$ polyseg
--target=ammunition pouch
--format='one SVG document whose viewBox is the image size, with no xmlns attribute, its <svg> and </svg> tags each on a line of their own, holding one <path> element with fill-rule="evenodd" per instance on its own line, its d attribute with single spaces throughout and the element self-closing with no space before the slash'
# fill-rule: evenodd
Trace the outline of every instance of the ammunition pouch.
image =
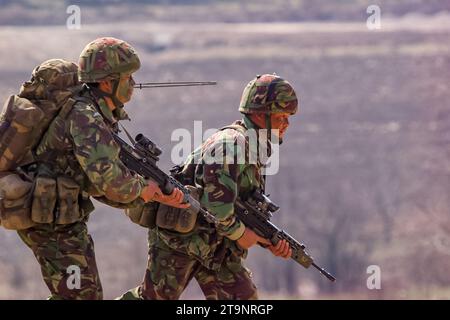
<svg viewBox="0 0 450 320">
<path fill-rule="evenodd" d="M 74 180 L 64 177 L 53 178 L 42 176 L 35 178 L 34 183 L 26 180 L 16 173 L 9 173 L 0 177 L 0 218 L 1 224 L 4 228 L 14 230 L 21 230 L 30 228 L 38 224 L 47 224 L 51 223 L 62 224 L 70 224 L 82 220 L 83 216 L 79 205 L 80 187 Z"/>
<path fill-rule="evenodd" d="M 2 173 L 0 180 L 0 218 L 1 224 L 5 229 L 16 230 L 20 230 L 27 229 L 35 225 L 30 216 L 31 208 L 31 194 L 33 183 L 29 181 L 27 181 L 17 174 L 12 172 L 5 173 Z"/>
<path fill-rule="evenodd" d="M 131 208 L 127 208 L 124 213 L 129 217 L 131 221 L 143 227 L 152 229 L 156 227 L 156 213 L 160 204 L 156 202 L 151 202 Z"/>
<path fill-rule="evenodd" d="M 58 177 L 57 180 L 58 204 L 58 210 L 56 216 L 56 224 L 70 224 L 81 220 L 81 214 L 79 204 L 80 186 L 73 180 L 69 178 L 63 177 Z"/>
<path fill-rule="evenodd" d="M 156 213 L 156 225 L 161 228 L 182 233 L 187 233 L 191 232 L 194 228 L 197 221 L 198 211 L 194 210 L 193 208 L 183 209 L 171 207 L 163 204 L 160 204 Z M 192 197 L 199 201 L 199 191 L 194 187 L 189 185 L 185 187 L 190 191 Z"/>
<path fill-rule="evenodd" d="M 56 180 L 48 177 L 37 177 L 35 180 L 35 185 L 33 195 L 31 218 L 34 222 L 39 223 L 54 223 L 54 210 L 56 205 L 57 195 L 56 184 Z"/>
</svg>

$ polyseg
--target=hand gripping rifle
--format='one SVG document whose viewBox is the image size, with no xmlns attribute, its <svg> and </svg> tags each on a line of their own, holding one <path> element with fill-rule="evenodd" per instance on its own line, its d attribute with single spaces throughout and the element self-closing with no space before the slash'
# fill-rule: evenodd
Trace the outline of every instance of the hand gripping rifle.
<svg viewBox="0 0 450 320">
<path fill-rule="evenodd" d="M 286 240 L 289 244 L 292 250 L 292 254 L 291 258 L 304 267 L 308 269 L 311 265 L 314 267 L 329 280 L 333 282 L 337 279 L 324 269 L 315 264 L 313 259 L 305 250 L 305 245 L 300 243 L 286 232 L 275 225 L 270 221 L 273 212 L 275 212 L 280 208 L 270 200 L 261 190 L 257 189 L 251 195 L 248 199 L 244 201 L 237 199 L 235 206 L 235 211 L 240 220 L 257 234 L 262 237 L 268 239 L 275 245 L 281 240 Z"/>
<path fill-rule="evenodd" d="M 156 165 L 162 152 L 160 148 L 142 134 L 138 134 L 134 140 L 129 137 L 134 146 L 130 145 L 120 138 L 117 134 L 113 133 L 113 137 L 120 147 L 120 152 L 119 156 L 122 162 L 131 170 L 136 172 L 147 179 L 151 179 L 156 182 L 164 194 L 170 195 L 176 187 L 184 193 L 184 203 L 189 203 L 190 207 L 186 209 L 201 213 L 207 221 L 216 225 L 219 223 L 216 217 L 205 209 L 201 207 L 200 203 L 192 196 L 187 188 L 173 177 L 165 173 Z"/>
</svg>

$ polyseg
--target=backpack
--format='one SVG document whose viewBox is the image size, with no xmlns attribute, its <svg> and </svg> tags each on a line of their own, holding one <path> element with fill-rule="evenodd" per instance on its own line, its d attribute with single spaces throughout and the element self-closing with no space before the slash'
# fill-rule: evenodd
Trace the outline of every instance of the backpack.
<svg viewBox="0 0 450 320">
<path fill-rule="evenodd" d="M 24 83 L 21 87 L 19 94 L 10 96 L 5 103 L 0 118 L 0 225 L 8 229 L 20 230 L 28 228 L 34 224 L 30 217 L 30 210 L 32 197 L 33 179 L 29 177 L 19 169 L 36 161 L 34 150 L 38 145 L 53 119 L 62 112 L 68 113 L 76 102 L 73 95 L 81 90 L 81 85 L 78 81 L 78 66 L 74 63 L 59 59 L 52 59 L 44 62 L 33 70 L 31 80 Z"/>
</svg>

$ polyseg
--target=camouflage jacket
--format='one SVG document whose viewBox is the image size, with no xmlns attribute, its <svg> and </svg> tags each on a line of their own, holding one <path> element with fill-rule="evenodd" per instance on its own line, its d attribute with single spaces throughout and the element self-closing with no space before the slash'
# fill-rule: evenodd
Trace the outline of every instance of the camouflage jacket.
<svg viewBox="0 0 450 320">
<path fill-rule="evenodd" d="M 206 267 L 212 269 L 218 268 L 225 257 L 231 251 L 246 257 L 246 251 L 240 248 L 235 240 L 239 239 L 243 234 L 245 227 L 237 218 L 234 212 L 234 203 L 237 197 L 244 197 L 256 188 L 264 188 L 264 178 L 261 174 L 262 164 L 258 161 L 250 162 L 251 157 L 243 158 L 241 162 L 235 157 L 226 158 L 222 161 L 214 161 L 210 157 L 221 154 L 225 148 L 227 155 L 255 154 L 257 149 L 250 145 L 245 133 L 254 126 L 248 119 L 242 120 L 234 122 L 231 126 L 236 128 L 225 128 L 215 133 L 209 138 L 188 157 L 183 166 L 182 175 L 185 179 L 190 176 L 196 187 L 202 191 L 200 200 L 203 206 L 216 216 L 220 221 L 218 228 L 206 222 L 203 218 L 199 217 L 195 228 L 191 233 L 182 234 L 159 228 L 150 230 L 149 243 L 168 249 L 179 251 L 197 258 Z"/>
<path fill-rule="evenodd" d="M 126 113 L 121 109 L 116 109 L 114 113 L 110 110 L 103 99 L 97 99 L 97 105 L 95 105 L 88 91 L 80 95 L 83 100 L 77 101 L 70 111 L 64 115 L 60 114 L 52 122 L 36 150 L 36 154 L 39 165 L 38 173 L 53 176 L 64 176 L 72 178 L 80 185 L 82 192 L 81 209 L 85 215 L 93 210 L 93 206 L 88 196 L 92 196 L 112 206 L 121 207 L 125 204 L 129 204 L 135 201 L 140 202 L 140 193 L 145 184 L 145 180 L 141 177 L 130 172 L 119 159 L 119 147 L 110 133 L 117 130 L 117 121 L 127 117 Z"/>
</svg>

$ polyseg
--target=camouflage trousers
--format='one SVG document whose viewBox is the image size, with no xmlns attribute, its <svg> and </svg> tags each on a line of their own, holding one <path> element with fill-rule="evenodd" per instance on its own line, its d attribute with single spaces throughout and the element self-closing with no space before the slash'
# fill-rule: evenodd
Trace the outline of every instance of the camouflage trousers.
<svg viewBox="0 0 450 320">
<path fill-rule="evenodd" d="M 44 280 L 51 293 L 50 299 L 81 299 L 91 300 L 102 299 L 103 295 L 95 258 L 93 241 L 88 232 L 87 227 L 85 222 L 78 222 L 73 224 L 54 226 L 49 224 L 45 224 L 18 232 L 21 239 L 33 252 L 41 267 L 41 272 Z"/>
<path fill-rule="evenodd" d="M 211 270 L 201 265 L 199 261 L 192 257 L 178 252 L 166 250 L 156 246 L 150 246 L 148 264 L 143 282 L 139 287 L 132 289 L 119 298 L 125 300 L 139 299 L 150 300 L 173 300 L 178 299 L 191 280 L 195 278 L 206 298 L 210 300 L 253 300 L 258 299 L 256 287 L 251 279 L 251 272 L 242 265 L 242 258 L 232 254 L 225 259 L 218 271 Z"/>
</svg>

